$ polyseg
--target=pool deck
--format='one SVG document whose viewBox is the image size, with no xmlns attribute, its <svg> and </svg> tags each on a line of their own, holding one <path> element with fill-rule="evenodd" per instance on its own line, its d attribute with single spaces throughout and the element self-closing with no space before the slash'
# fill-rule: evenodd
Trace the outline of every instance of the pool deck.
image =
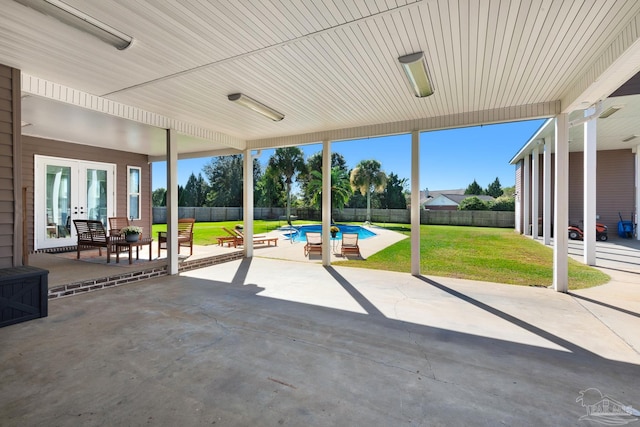
<svg viewBox="0 0 640 427">
<path fill-rule="evenodd" d="M 278 246 L 256 246 L 254 250 L 254 256 L 267 258 L 306 262 L 313 262 L 318 263 L 322 261 L 322 254 L 311 254 L 307 256 L 304 255 L 304 247 L 307 242 L 291 242 L 291 240 L 283 238 L 284 231 L 282 229 L 263 234 L 269 237 L 279 237 Z M 365 259 L 389 246 L 407 238 L 407 236 L 400 233 L 375 226 L 366 226 L 365 228 L 375 233 L 376 235 L 359 241 L 361 257 L 357 257 L 349 256 L 348 259 Z M 341 242 L 340 238 L 331 239 L 331 263 L 342 261 L 347 259 L 340 254 L 340 246 Z"/>
</svg>

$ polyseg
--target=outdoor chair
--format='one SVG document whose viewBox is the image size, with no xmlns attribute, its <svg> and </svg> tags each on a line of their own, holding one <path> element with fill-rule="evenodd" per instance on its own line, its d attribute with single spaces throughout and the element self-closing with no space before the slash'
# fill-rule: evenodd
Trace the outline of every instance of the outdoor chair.
<svg viewBox="0 0 640 427">
<path fill-rule="evenodd" d="M 120 230 L 124 228 L 125 227 L 130 225 L 129 219 L 125 217 L 109 217 L 108 220 L 109 221 L 110 233 L 112 235 L 121 235 Z"/>
<path fill-rule="evenodd" d="M 276 247 L 277 245 L 278 238 L 276 237 L 269 237 L 262 235 L 254 235 L 252 238 L 254 244 L 262 244 L 267 243 L 269 247 L 270 246 L 271 246 L 272 241 Z M 245 238 L 244 234 L 240 230 L 234 229 L 233 231 L 236 233 L 239 238 L 241 242 L 240 244 L 243 244 Z"/>
<path fill-rule="evenodd" d="M 190 255 L 193 255 L 193 231 L 195 220 L 194 218 L 183 218 L 178 220 L 178 227 L 177 231 L 178 235 L 178 255 L 180 252 L 180 247 L 190 247 Z M 161 249 L 166 249 L 167 237 L 167 231 L 160 231 L 158 234 L 158 256 L 159 258 Z"/>
<path fill-rule="evenodd" d="M 218 245 L 222 246 L 226 243 L 230 247 L 233 243 L 234 249 L 240 244 L 242 244 L 242 238 L 238 236 L 236 232 L 229 229 L 225 227 L 221 227 L 223 231 L 230 235 L 227 236 L 217 237 Z"/>
<path fill-rule="evenodd" d="M 101 221 L 95 220 L 73 220 L 77 235 L 77 259 L 80 259 L 80 251 L 82 247 L 97 247 L 99 250 L 99 255 L 102 256 L 102 248 L 107 248 L 107 263 L 109 263 L 111 254 L 116 242 L 119 240 L 124 240 L 124 238 L 120 236 L 108 236 L 105 229 Z"/>
<path fill-rule="evenodd" d="M 354 254 L 360 257 L 360 251 L 358 243 L 358 237 L 359 237 L 357 233 L 343 233 L 342 238 L 341 252 L 342 256 L 346 256 L 348 254 Z"/>
<path fill-rule="evenodd" d="M 317 253 L 322 254 L 322 234 L 319 232 L 307 232 L 306 235 L 307 242 L 304 248 L 304 255 L 307 256 L 312 253 Z"/>
</svg>

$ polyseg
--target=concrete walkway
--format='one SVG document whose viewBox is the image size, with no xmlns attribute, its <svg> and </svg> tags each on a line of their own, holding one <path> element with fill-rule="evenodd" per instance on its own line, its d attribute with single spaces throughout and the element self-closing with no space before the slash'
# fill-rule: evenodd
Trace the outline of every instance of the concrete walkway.
<svg viewBox="0 0 640 427">
<path fill-rule="evenodd" d="M 583 403 L 594 403 L 600 393 L 626 405 L 640 408 L 640 356 L 635 338 L 640 330 L 639 281 L 619 281 L 567 295 L 543 288 L 529 288 L 434 277 L 415 277 L 405 274 L 259 258 L 212 266 L 176 276 L 145 281 L 114 289 L 52 301 L 49 317 L 0 329 L 0 418 L 3 426 L 150 425 L 294 426 L 503 425 L 597 425 L 580 419 L 588 414 Z M 627 422 L 639 418 L 635 415 L 627 415 Z"/>
</svg>

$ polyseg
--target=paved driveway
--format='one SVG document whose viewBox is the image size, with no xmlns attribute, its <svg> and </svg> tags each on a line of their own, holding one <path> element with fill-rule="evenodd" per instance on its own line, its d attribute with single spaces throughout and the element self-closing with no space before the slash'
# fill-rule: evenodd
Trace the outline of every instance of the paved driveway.
<svg viewBox="0 0 640 427">
<path fill-rule="evenodd" d="M 385 272 L 256 258 L 197 270 L 180 276 L 161 278 L 51 302 L 49 317 L 0 329 L 0 417 L 3 426 L 151 425 L 294 426 L 503 425 L 590 425 L 578 419 L 588 413 L 581 403 L 592 403 L 599 392 L 627 405 L 640 406 L 640 356 L 629 337 L 640 330 L 638 305 L 619 307 L 600 286 L 601 296 L 579 292 L 593 302 L 541 288 L 530 288 Z M 621 319 L 618 332 L 606 322 L 617 315 Z M 633 298 L 638 296 L 638 283 L 629 291 Z"/>
</svg>

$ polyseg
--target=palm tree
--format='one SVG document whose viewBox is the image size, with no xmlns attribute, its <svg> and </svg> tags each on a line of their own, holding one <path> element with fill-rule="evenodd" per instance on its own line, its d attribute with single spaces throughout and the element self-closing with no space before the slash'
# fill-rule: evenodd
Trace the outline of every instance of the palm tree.
<svg viewBox="0 0 640 427">
<path fill-rule="evenodd" d="M 371 220 L 371 195 L 372 191 L 379 192 L 383 190 L 386 182 L 386 174 L 382 171 L 380 162 L 373 160 L 363 160 L 352 170 L 350 178 L 351 187 L 354 191 L 358 189 L 362 195 L 367 195 L 367 212 L 366 219 L 369 223 Z"/>
<path fill-rule="evenodd" d="M 294 176 L 299 173 L 304 173 L 306 169 L 303 152 L 297 147 L 288 147 L 286 148 L 278 148 L 269 160 L 269 166 L 272 173 L 275 173 L 285 177 L 286 193 L 286 211 L 287 221 L 290 221 L 290 200 L 291 186 Z"/>
<path fill-rule="evenodd" d="M 332 167 L 330 176 L 331 182 L 331 202 L 332 208 L 342 210 L 349 199 L 351 194 L 350 186 L 350 182 L 346 172 L 339 167 Z M 317 206 L 321 206 L 321 199 L 323 182 L 322 173 L 316 170 L 310 172 L 311 179 L 308 185 L 309 193 L 313 194 L 312 202 Z"/>
</svg>

